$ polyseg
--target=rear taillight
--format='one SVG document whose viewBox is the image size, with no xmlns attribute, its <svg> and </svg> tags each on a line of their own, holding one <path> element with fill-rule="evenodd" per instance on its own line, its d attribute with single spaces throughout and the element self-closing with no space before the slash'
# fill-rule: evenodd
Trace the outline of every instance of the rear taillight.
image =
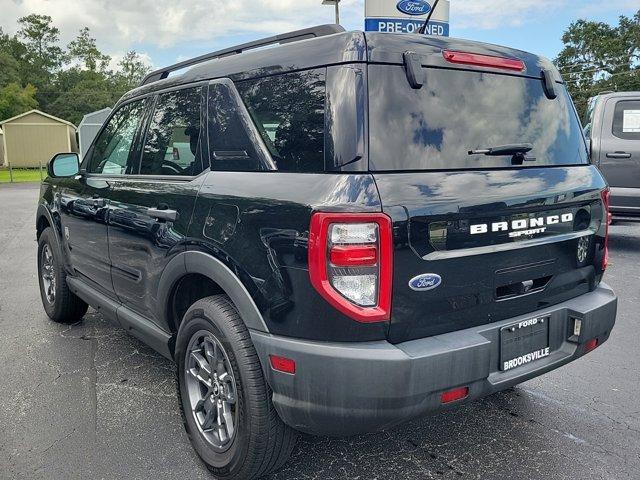
<svg viewBox="0 0 640 480">
<path fill-rule="evenodd" d="M 602 269 L 603 271 L 607 268 L 609 259 L 608 240 L 609 242 L 609 226 L 611 222 L 610 203 L 610 192 L 609 188 L 601 191 L 601 195 L 604 211 L 605 209 L 605 229 L 604 250 L 602 260 Z"/>
<path fill-rule="evenodd" d="M 501 69 L 513 71 L 525 71 L 525 64 L 521 59 L 492 56 L 459 51 L 443 50 L 443 58 L 450 63 Z"/>
<path fill-rule="evenodd" d="M 317 213 L 312 216 L 309 237 L 309 271 L 311 282 L 324 299 L 341 312 L 357 321 L 365 323 L 387 321 L 390 316 L 392 277 L 392 229 L 390 217 L 380 213 L 364 214 L 340 213 Z"/>
</svg>

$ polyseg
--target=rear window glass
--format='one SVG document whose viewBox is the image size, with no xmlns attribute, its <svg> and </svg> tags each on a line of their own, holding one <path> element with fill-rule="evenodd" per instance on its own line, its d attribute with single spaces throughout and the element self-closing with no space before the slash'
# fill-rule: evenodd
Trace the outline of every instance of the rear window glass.
<svg viewBox="0 0 640 480">
<path fill-rule="evenodd" d="M 324 171 L 325 81 L 325 73 L 324 68 L 281 75 L 237 83 L 237 88 L 256 126 L 272 157 L 278 170 L 297 172 L 320 172 Z"/>
<path fill-rule="evenodd" d="M 514 76 L 446 69 L 425 69 L 425 85 L 420 89 L 411 89 L 403 67 L 374 65 L 369 69 L 370 125 L 370 170 L 408 170 L 473 169 L 512 167 L 512 155 L 488 156 L 480 154 L 468 154 L 472 150 L 479 150 L 511 144 L 531 144 L 534 148 L 525 155 L 536 160 L 523 162 L 525 167 L 532 166 L 586 164 L 589 158 L 580 125 L 566 90 L 557 84 L 558 97 L 554 100 L 546 98 L 541 80 Z"/>
<path fill-rule="evenodd" d="M 633 101 L 621 101 L 616 104 L 613 122 L 613 134 L 619 138 L 629 140 L 640 140 L 640 101 L 635 100 Z"/>
</svg>

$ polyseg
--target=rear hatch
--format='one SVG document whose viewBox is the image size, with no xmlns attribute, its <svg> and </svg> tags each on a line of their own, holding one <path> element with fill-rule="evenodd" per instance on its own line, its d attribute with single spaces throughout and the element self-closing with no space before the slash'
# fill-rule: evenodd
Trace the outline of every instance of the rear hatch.
<svg viewBox="0 0 640 480">
<path fill-rule="evenodd" d="M 412 43 L 404 40 L 407 49 L 417 53 L 419 72 L 381 50 L 380 42 L 370 42 L 373 63 L 368 66 L 369 104 L 369 164 L 378 187 L 384 211 L 393 219 L 395 249 L 392 310 L 389 340 L 395 343 L 498 321 L 553 305 L 594 289 L 602 274 L 606 214 L 600 194 L 607 187 L 597 168 L 588 164 L 588 152 L 573 105 L 553 66 L 527 55 L 520 71 L 512 69 L 519 52 L 497 52 L 501 57 L 509 57 L 511 69 L 449 63 L 443 54 L 451 45 L 425 47 L 422 40 Z M 512 145 L 495 155 L 485 155 L 487 149 Z M 554 85 L 551 91 L 544 83 L 544 69 Z M 483 58 L 460 56 L 478 63 Z M 375 56 L 384 57 L 385 63 L 375 63 Z M 475 47 L 475 52 L 486 54 L 486 48 Z"/>
</svg>

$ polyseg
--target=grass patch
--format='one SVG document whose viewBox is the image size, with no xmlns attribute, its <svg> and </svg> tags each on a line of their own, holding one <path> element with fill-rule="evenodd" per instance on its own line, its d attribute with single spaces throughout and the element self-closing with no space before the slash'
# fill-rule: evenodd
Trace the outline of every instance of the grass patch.
<svg viewBox="0 0 640 480">
<path fill-rule="evenodd" d="M 12 169 L 13 183 L 40 182 L 41 180 L 39 169 L 17 169 Z M 11 180 L 10 173 L 8 168 L 0 168 L 0 184 L 5 183 L 10 183 Z M 42 178 L 46 177 L 46 173 L 44 170 L 42 173 Z"/>
</svg>

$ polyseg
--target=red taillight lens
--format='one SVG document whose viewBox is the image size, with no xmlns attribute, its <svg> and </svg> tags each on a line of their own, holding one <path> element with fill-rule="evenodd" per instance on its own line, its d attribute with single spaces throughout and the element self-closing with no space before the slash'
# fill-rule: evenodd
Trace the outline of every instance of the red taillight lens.
<svg viewBox="0 0 640 480">
<path fill-rule="evenodd" d="M 459 388 L 453 389 L 442 393 L 441 398 L 441 404 L 445 404 L 449 403 L 463 399 L 467 397 L 469 393 L 469 387 L 461 387 Z"/>
<path fill-rule="evenodd" d="M 525 71 L 525 65 L 522 60 L 515 58 L 509 58 L 456 51 L 444 50 L 443 53 L 445 60 L 451 63 L 485 67 L 516 71 Z"/>
<path fill-rule="evenodd" d="M 377 253 L 378 251 L 376 246 L 359 245 L 353 246 L 336 245 L 331 248 L 330 255 L 330 261 L 332 265 L 345 267 L 354 266 L 374 266 L 377 262 Z"/>
<path fill-rule="evenodd" d="M 609 226 L 611 222 L 610 203 L 610 192 L 609 187 L 601 192 L 601 195 L 603 206 L 605 213 L 605 229 L 604 250 L 602 260 L 602 269 L 603 271 L 607 268 L 609 259 L 608 240 L 609 242 Z"/>
<path fill-rule="evenodd" d="M 309 273 L 312 285 L 331 305 L 354 320 L 365 323 L 387 321 L 390 315 L 392 276 L 392 229 L 390 217 L 380 213 L 364 214 L 340 213 L 317 213 L 312 216 L 309 237 Z"/>
<path fill-rule="evenodd" d="M 296 365 L 294 360 L 288 358 L 275 355 L 269 355 L 271 366 L 274 370 L 290 374 L 295 374 L 296 370 Z"/>
<path fill-rule="evenodd" d="M 594 338 L 587 341 L 584 348 L 585 349 L 585 353 L 587 353 L 593 350 L 598 347 L 599 343 L 598 338 Z"/>
</svg>

